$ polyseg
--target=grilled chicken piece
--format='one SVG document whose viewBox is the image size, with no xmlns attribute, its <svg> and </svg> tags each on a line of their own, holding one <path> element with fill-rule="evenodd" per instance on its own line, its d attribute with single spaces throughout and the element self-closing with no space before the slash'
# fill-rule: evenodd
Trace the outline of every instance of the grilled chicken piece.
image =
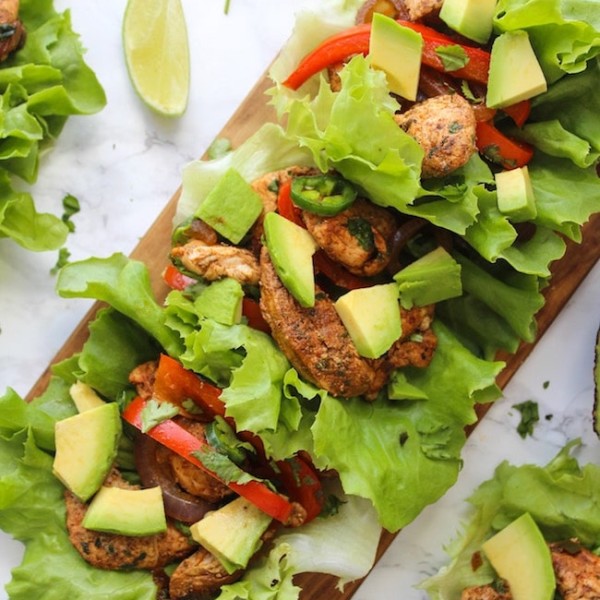
<svg viewBox="0 0 600 600">
<path fill-rule="evenodd" d="M 158 365 L 158 361 L 149 361 L 139 365 L 132 370 L 129 375 L 129 382 L 133 384 L 136 387 L 137 395 L 146 400 L 153 398 L 153 391 L 155 378 Z"/>
<path fill-rule="evenodd" d="M 364 359 L 360 357 L 331 301 L 324 293 L 317 291 L 315 306 L 311 308 L 302 308 L 282 284 L 277 275 L 266 248 L 261 250 L 261 294 L 260 305 L 264 318 L 270 325 L 273 337 L 293 365 L 303 377 L 338 397 L 350 397 L 365 394 L 370 388 L 375 374 L 373 369 Z"/>
<path fill-rule="evenodd" d="M 215 557 L 204 549 L 200 549 L 181 562 L 171 576 L 169 586 L 169 595 L 171 600 L 185 600 L 189 599 L 200 600 L 209 600 L 215 597 L 215 593 L 224 585 L 233 583 L 242 575 L 241 571 L 229 574 Z"/>
<path fill-rule="evenodd" d="M 369 400 L 375 399 L 378 393 L 388 382 L 391 371 L 401 365 L 426 366 L 433 355 L 437 341 L 434 334 L 430 329 L 434 307 L 417 308 L 401 312 L 403 335 L 382 358 L 373 360 L 360 357 L 330 298 L 317 288 L 315 306 L 311 308 L 302 308 L 282 284 L 277 275 L 266 248 L 263 248 L 261 255 L 261 296 L 260 305 L 265 320 L 269 323 L 274 339 L 295 368 L 304 378 L 335 396 L 342 397 L 364 396 Z M 423 342 L 412 338 L 416 332 L 423 334 Z"/>
<path fill-rule="evenodd" d="M 480 586 L 468 588 L 463 591 L 461 595 L 461 600 L 512 600 L 512 596 L 510 593 L 497 591 L 490 585 L 486 585 L 484 586 Z"/>
<path fill-rule="evenodd" d="M 156 455 L 159 462 L 168 464 L 177 484 L 187 492 L 211 503 L 217 503 L 232 495 L 232 491 L 227 486 L 181 456 L 162 446 L 158 446 Z M 179 417 L 174 420 L 185 429 L 199 439 L 205 438 L 204 427 L 202 423 Z"/>
<path fill-rule="evenodd" d="M 557 589 L 564 600 L 600 600 L 600 557 L 582 547 L 574 552 L 572 546 L 578 542 L 572 544 L 564 544 L 558 543 L 550 545 L 553 565 L 557 583 Z"/>
<path fill-rule="evenodd" d="M 0 62 L 4 61 L 8 58 L 10 54 L 22 47 L 25 41 L 26 34 L 23 23 L 18 19 L 20 0 L 4 0 L 0 2 Z"/>
<path fill-rule="evenodd" d="M 396 122 L 412 137 L 420 144 L 424 151 L 422 170 L 422 177 L 443 177 L 466 164 L 471 156 L 476 150 L 475 142 L 476 136 L 476 123 L 474 111 L 468 101 L 458 94 L 435 96 L 415 105 L 404 113 L 395 115 Z"/>
<path fill-rule="evenodd" d="M 136 537 L 92 531 L 84 528 L 82 522 L 88 507 L 67 490 L 65 496 L 67 518 L 66 523 L 70 541 L 85 561 L 98 568 L 112 570 L 143 569 L 156 569 L 187 556 L 196 549 L 186 536 L 169 523 L 166 533 Z M 129 485 L 116 471 L 112 471 L 106 480 L 104 485 L 138 490 L 138 486 Z"/>
<path fill-rule="evenodd" d="M 402 337 L 396 342 L 392 346 L 385 356 L 385 360 L 390 367 L 395 369 L 410 366 L 421 368 L 428 366 L 432 359 L 437 347 L 437 337 L 431 328 L 434 312 L 434 305 L 422 307 L 414 307 L 409 310 L 401 309 Z"/>
<path fill-rule="evenodd" d="M 408 12 L 409 20 L 414 21 L 420 20 L 432 16 L 437 15 L 439 12 L 443 3 L 443 0 L 404 0 L 404 4 Z"/>
<path fill-rule="evenodd" d="M 335 261 L 345 266 L 348 271 L 360 276 L 373 276 L 382 272 L 390 261 L 391 241 L 396 228 L 394 216 L 386 209 L 359 198 L 347 209 L 332 217 L 323 217 L 307 211 L 302 212 L 303 221 L 320 248 Z"/>
<path fill-rule="evenodd" d="M 251 251 L 241 248 L 222 244 L 212 245 L 207 245 L 198 240 L 192 240 L 183 245 L 172 248 L 170 258 L 180 260 L 186 269 L 199 275 L 210 282 L 227 277 L 235 279 L 242 284 L 258 284 L 260 276 L 260 272 L 257 259 Z"/>
</svg>

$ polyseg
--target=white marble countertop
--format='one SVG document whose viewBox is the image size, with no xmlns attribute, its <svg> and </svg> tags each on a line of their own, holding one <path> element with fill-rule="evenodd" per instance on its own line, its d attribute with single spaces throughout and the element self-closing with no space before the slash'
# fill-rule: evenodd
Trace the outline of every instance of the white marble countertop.
<svg viewBox="0 0 600 600">
<path fill-rule="evenodd" d="M 97 115 L 71 118 L 54 148 L 43 157 L 39 178 L 32 190 L 38 209 L 62 215 L 62 197 L 72 193 L 81 202 L 81 211 L 73 219 L 77 228 L 66 243 L 73 259 L 107 255 L 119 251 L 129 255 L 179 185 L 181 168 L 189 161 L 201 156 L 277 53 L 291 32 L 295 12 L 307 2 L 298 0 L 231 0 L 229 15 L 224 14 L 224 0 L 182 0 L 189 29 L 192 70 L 189 110 L 178 120 L 160 118 L 142 105 L 130 86 L 122 54 L 121 25 L 125 2 L 55 1 L 57 10 L 71 9 L 73 26 L 87 49 L 86 60 L 95 71 L 106 91 L 109 104 Z M 506 389 L 504 398 L 498 401 L 469 440 L 464 453 L 465 465 L 456 487 L 397 536 L 395 542 L 355 595 L 356 600 L 399 597 L 410 600 L 426 598 L 412 586 L 437 570 L 444 561 L 443 547 L 456 532 L 465 511 L 464 500 L 478 483 L 490 476 L 498 463 L 506 458 L 517 464 L 527 462 L 546 463 L 567 440 L 580 436 L 584 441 L 580 454 L 583 460 L 597 460 L 599 443 L 592 431 L 591 415 L 593 394 L 592 366 L 595 336 L 600 320 L 600 265 L 596 266 Z M 31 254 L 5 239 L 0 241 L 0 393 L 10 386 L 24 396 L 88 310 L 90 302 L 58 298 L 54 291 L 55 277 L 50 273 L 58 253 Z M 552 419 L 542 419 L 533 436 L 522 440 L 515 430 L 520 417 L 511 405 L 530 399 L 538 401 L 542 415 L 553 414 Z M 0 599 L 11 568 L 20 562 L 22 546 L 0 533 Z"/>
</svg>

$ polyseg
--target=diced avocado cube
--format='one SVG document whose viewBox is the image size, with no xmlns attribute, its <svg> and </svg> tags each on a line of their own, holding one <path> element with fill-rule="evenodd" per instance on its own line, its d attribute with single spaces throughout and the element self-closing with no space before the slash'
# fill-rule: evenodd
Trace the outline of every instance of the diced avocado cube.
<svg viewBox="0 0 600 600">
<path fill-rule="evenodd" d="M 486 556 L 499 576 L 507 581 L 514 600 L 553 600 L 556 585 L 550 550 L 543 537 L 537 525 L 529 513 L 525 513 L 485 542 L 482 547 Z"/>
<path fill-rule="evenodd" d="M 192 538 L 214 555 L 229 573 L 245 568 L 251 557 L 255 554 L 262 544 L 261 538 L 268 527 L 272 519 L 253 504 L 244 498 L 239 497 L 217 510 L 209 513 L 202 519 L 190 527 Z"/>
<path fill-rule="evenodd" d="M 233 243 L 238 244 L 248 232 L 262 211 L 263 207 L 262 200 L 249 183 L 247 183 L 237 170 L 229 168 L 202 202 L 194 215 L 203 220 L 224 237 Z"/>
<path fill-rule="evenodd" d="M 534 191 L 531 182 L 527 166 L 499 172 L 495 176 L 497 192 L 497 202 L 499 211 L 504 214 L 513 222 L 521 222 L 533 219 L 537 213 Z"/>
<path fill-rule="evenodd" d="M 415 305 L 422 306 L 439 302 L 462 295 L 461 267 L 445 249 L 440 246 L 411 263 L 394 275 L 394 280 L 398 283 L 401 305 L 408 309 Z"/>
<path fill-rule="evenodd" d="M 84 412 L 87 410 L 103 405 L 105 403 L 103 399 L 99 397 L 93 389 L 88 385 L 80 381 L 77 381 L 71 386 L 69 391 L 72 399 L 76 406 L 79 413 Z"/>
<path fill-rule="evenodd" d="M 352 290 L 340 297 L 335 303 L 335 308 L 355 345 L 359 354 L 367 358 L 377 358 L 384 354 L 401 335 L 402 331 L 397 284 L 391 283 Z"/>
<path fill-rule="evenodd" d="M 547 91 L 547 83 L 526 31 L 517 30 L 503 33 L 494 41 L 491 52 L 487 95 L 486 100 L 487 106 L 491 108 L 502 108 L 533 97 Z"/>
<path fill-rule="evenodd" d="M 484 44 L 488 41 L 493 29 L 493 18 L 497 2 L 497 0 L 444 0 L 439 15 L 440 19 L 446 23 L 449 27 L 458 33 L 471 40 Z"/>
<path fill-rule="evenodd" d="M 369 55 L 372 66 L 385 72 L 390 91 L 408 100 L 416 100 L 421 64 L 423 42 L 422 35 L 401 25 L 393 19 L 380 13 L 374 13 L 370 39 Z"/>
<path fill-rule="evenodd" d="M 53 471 L 56 477 L 83 502 L 87 501 L 101 486 L 115 460 L 122 428 L 119 409 L 116 403 L 110 402 L 56 422 L 55 428 L 55 444 L 56 450 L 53 465 Z"/>
<path fill-rule="evenodd" d="M 232 325 L 240 322 L 242 314 L 242 302 L 244 294 L 241 284 L 236 280 L 229 278 L 225 278 L 214 282 L 202 290 L 194 302 L 194 305 L 199 315 L 206 317 L 225 325 Z"/>
<path fill-rule="evenodd" d="M 115 487 L 102 487 L 94 497 L 89 506 L 82 522 L 83 527 L 91 530 L 130 536 L 144 536 L 164 532 L 167 527 L 161 488 L 157 487 L 142 489 L 127 489 Z"/>
<path fill-rule="evenodd" d="M 284 286 L 299 303 L 302 307 L 312 307 L 315 303 L 315 291 L 314 272 L 312 257 L 317 248 L 316 242 L 306 230 L 274 212 L 270 212 L 265 216 L 264 223 L 265 243 L 277 274 Z"/>
</svg>

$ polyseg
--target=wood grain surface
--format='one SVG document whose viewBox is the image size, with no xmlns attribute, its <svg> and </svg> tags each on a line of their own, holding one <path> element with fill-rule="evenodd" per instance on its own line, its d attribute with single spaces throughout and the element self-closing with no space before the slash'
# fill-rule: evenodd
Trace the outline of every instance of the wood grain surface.
<svg viewBox="0 0 600 600">
<path fill-rule="evenodd" d="M 543 291 L 547 302 L 537 316 L 539 340 L 582 281 L 600 257 L 600 212 L 585 225 L 582 244 L 578 244 L 568 241 L 566 255 L 552 265 L 552 277 L 550 285 Z M 132 253 L 132 258 L 144 261 L 148 266 L 154 291 L 159 299 L 163 299 L 167 291 L 160 274 L 167 263 L 174 213 L 180 191 L 176 191 L 154 223 Z M 275 116 L 264 93 L 271 85 L 266 75 L 256 85 L 226 125 L 219 136 L 229 139 L 234 147 L 242 143 L 265 122 L 274 120 Z M 345 600 L 351 598 L 360 585 L 361 581 L 350 582 L 342 592 L 336 589 L 337 578 L 316 574 L 305 574 L 297 578 L 297 584 L 303 588 L 301 600 Z M 90 310 L 53 359 L 52 364 L 70 356 L 80 350 L 88 335 L 88 324 L 102 304 L 97 302 Z M 502 355 L 497 358 L 506 361 L 506 366 L 498 377 L 498 384 L 503 389 L 534 347 L 535 343 L 522 344 L 514 355 Z M 39 395 L 47 386 L 50 374 L 50 365 L 30 390 L 26 399 L 30 400 Z M 378 560 L 394 539 L 394 535 L 383 530 L 377 556 Z M 490 405 L 480 405 L 477 410 L 480 419 L 485 415 Z M 473 427 L 466 431 L 467 436 Z"/>
</svg>

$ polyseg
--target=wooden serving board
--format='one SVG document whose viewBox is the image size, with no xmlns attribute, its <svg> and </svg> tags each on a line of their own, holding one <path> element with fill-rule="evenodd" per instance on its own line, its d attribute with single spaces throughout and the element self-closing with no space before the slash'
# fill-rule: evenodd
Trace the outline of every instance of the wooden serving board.
<svg viewBox="0 0 600 600">
<path fill-rule="evenodd" d="M 538 341 L 585 277 L 600 257 L 600 212 L 584 226 L 583 242 L 579 245 L 568 240 L 566 255 L 552 266 L 552 283 L 543 291 L 547 302 L 537 316 L 539 334 Z M 174 214 L 179 195 L 177 191 L 132 253 L 131 257 L 145 262 L 149 269 L 152 285 L 158 299 L 163 300 L 168 290 L 161 277 L 162 270 L 167 265 Z M 272 84 L 265 74 L 258 82 L 218 136 L 230 140 L 234 148 L 240 145 L 265 122 L 275 120 L 274 109 L 267 104 L 265 92 Z M 337 578 L 325 575 L 309 573 L 297 578 L 297 584 L 303 588 L 301 600 L 345 600 L 351 598 L 360 585 L 360 580 L 347 584 L 342 592 L 336 588 Z M 80 351 L 88 335 L 88 324 L 103 303 L 98 303 L 93 306 L 56 355 L 51 364 L 69 357 L 74 353 Z M 505 386 L 532 350 L 536 342 L 522 345 L 514 355 L 504 355 L 497 357 L 506 362 L 506 366 L 498 377 L 498 383 L 501 388 Z M 50 376 L 50 364 L 26 397 L 30 400 L 45 390 Z M 393 541 L 395 535 L 383 530 L 377 554 L 377 561 Z M 479 420 L 485 415 L 490 405 L 477 405 Z"/>
</svg>

